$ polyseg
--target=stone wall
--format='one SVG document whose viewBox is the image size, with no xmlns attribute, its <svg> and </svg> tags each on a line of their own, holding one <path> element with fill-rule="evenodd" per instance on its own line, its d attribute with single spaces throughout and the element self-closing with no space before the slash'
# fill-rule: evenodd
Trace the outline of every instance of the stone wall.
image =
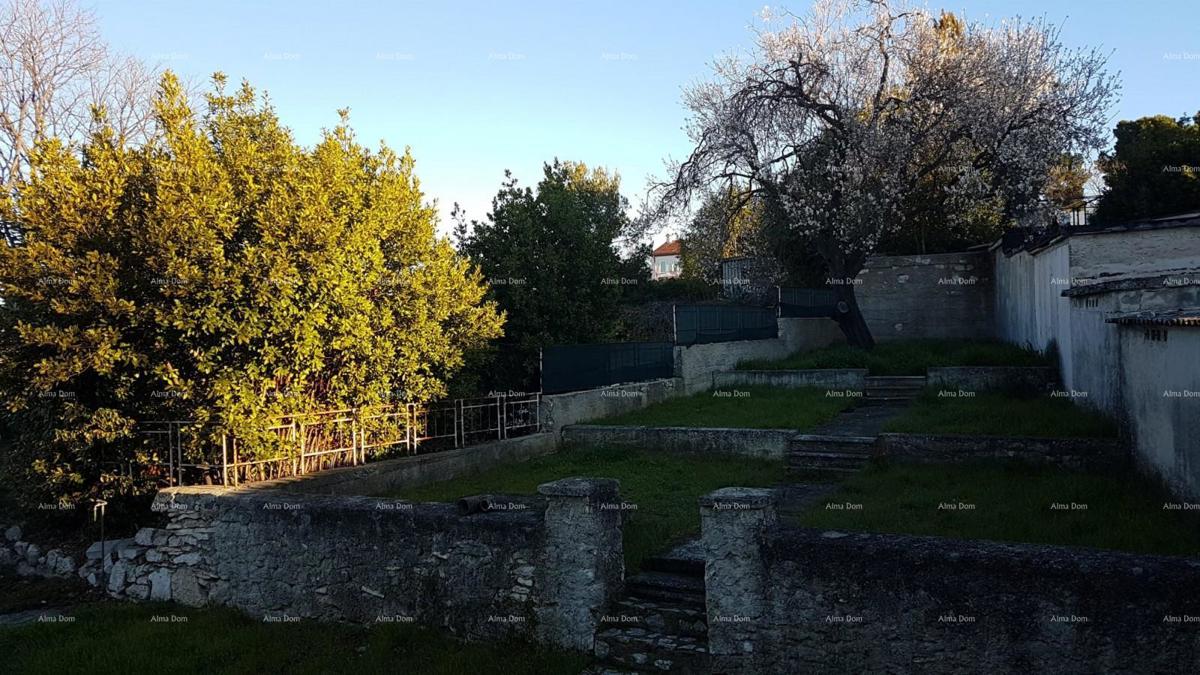
<svg viewBox="0 0 1200 675">
<path fill-rule="evenodd" d="M 663 452 L 720 454 L 782 461 L 787 455 L 789 440 L 796 434 L 795 430 L 777 429 L 658 427 L 596 425 L 572 425 L 563 430 L 563 443 L 575 445 L 643 448 Z"/>
<path fill-rule="evenodd" d="M 813 369 L 809 370 L 738 370 L 713 373 L 712 389 L 728 389 L 739 387 L 761 386 L 780 388 L 797 388 L 814 387 L 832 390 L 851 391 L 864 391 L 868 369 Z"/>
<path fill-rule="evenodd" d="M 1193 558 L 1140 555 L 1092 549 L 806 529 L 778 525 L 768 491 L 728 488 L 702 499 L 703 544 L 705 548 L 709 645 L 716 673 L 840 672 L 1017 673 L 1179 672 L 1200 661 L 1200 564 Z"/>
<path fill-rule="evenodd" d="M 880 341 L 923 338 L 992 338 L 994 334 L 992 260 L 986 251 L 905 256 L 876 256 L 869 258 L 863 270 L 852 281 L 860 308 L 875 339 Z"/>
<path fill-rule="evenodd" d="M 945 389 L 972 392 L 992 390 L 1021 390 L 1047 392 L 1053 390 L 1058 384 L 1060 379 L 1057 368 L 1051 367 L 929 367 L 927 371 L 927 386 Z"/>
<path fill-rule="evenodd" d="M 1113 439 L 1015 437 L 884 433 L 875 438 L 873 453 L 878 457 L 901 463 L 940 464 L 989 460 L 1014 460 L 1032 464 L 1047 465 L 1076 470 L 1105 470 L 1127 465 L 1130 453 L 1121 441 Z"/>
<path fill-rule="evenodd" d="M 285 623 L 302 619 L 415 623 L 443 628 L 468 639 L 528 638 L 566 648 L 588 650 L 603 610 L 623 585 L 622 524 L 616 480 L 568 478 L 539 486 L 540 499 L 513 497 L 503 508 L 463 517 L 451 504 L 416 504 L 399 500 L 300 494 L 265 489 L 173 488 L 158 493 L 153 506 L 166 520 L 162 527 L 140 529 L 134 539 L 95 545 L 88 555 L 92 572 L 82 568 L 77 573 L 120 599 L 173 601 L 192 606 L 221 605 L 236 607 L 263 621 Z"/>
</svg>

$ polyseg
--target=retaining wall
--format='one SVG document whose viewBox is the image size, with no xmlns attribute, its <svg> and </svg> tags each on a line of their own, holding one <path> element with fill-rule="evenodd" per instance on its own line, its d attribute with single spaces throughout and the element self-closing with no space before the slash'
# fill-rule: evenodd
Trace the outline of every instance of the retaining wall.
<svg viewBox="0 0 1200 675">
<path fill-rule="evenodd" d="M 622 586 L 623 564 L 620 509 L 602 507 L 620 502 L 615 480 L 567 478 L 538 487 L 545 502 L 518 502 L 512 510 L 461 516 L 451 504 L 423 504 L 376 498 L 308 495 L 258 489 L 174 488 L 160 492 L 153 505 L 168 520 L 164 528 L 144 528 L 118 555 L 106 577 L 109 594 L 136 600 L 170 600 L 193 606 L 216 604 L 235 607 L 273 623 L 309 619 L 363 622 L 414 622 L 443 628 L 470 639 L 528 638 L 567 648 L 589 650 L 602 610 Z"/>
<path fill-rule="evenodd" d="M 685 392 L 691 394 L 711 388 L 713 373 L 734 370 L 740 362 L 752 360 L 779 360 L 797 352 L 819 348 L 844 341 L 844 336 L 835 321 L 822 318 L 782 318 L 778 320 L 779 336 L 774 339 L 724 342 L 675 347 L 676 375 L 682 379 Z"/>
<path fill-rule="evenodd" d="M 709 646 L 716 672 L 1009 673 L 1181 672 L 1200 661 L 1200 563 L 1194 558 L 1141 555 L 1091 549 L 805 529 L 778 525 L 770 491 L 728 487 L 702 498 L 702 542 L 705 549 Z"/>
<path fill-rule="evenodd" d="M 278 489 L 292 492 L 317 494 L 382 495 L 409 488 L 480 472 L 501 465 L 552 453 L 557 450 L 557 437 L 550 433 L 538 433 L 527 436 L 406 457 L 371 462 L 360 466 L 337 468 L 314 473 L 255 484 L 263 489 Z"/>
<path fill-rule="evenodd" d="M 813 369 L 809 370 L 738 370 L 712 373 L 712 389 L 724 389 L 738 387 L 762 386 L 780 388 L 800 388 L 811 387 L 841 390 L 861 391 L 865 389 L 867 369 Z"/>
<path fill-rule="evenodd" d="M 798 432 L 788 429 L 704 428 L 590 425 L 573 425 L 563 429 L 563 443 L 583 445 L 643 448 L 667 452 L 721 454 L 772 460 L 782 460 L 787 456 L 789 440 Z"/>
<path fill-rule="evenodd" d="M 964 391 L 1009 390 L 1015 389 L 1047 392 L 1052 390 L 1060 383 L 1057 368 L 1051 367 L 928 367 L 927 372 L 927 385 L 933 387 L 952 388 Z"/>
<path fill-rule="evenodd" d="M 681 377 L 626 384 L 568 393 L 543 396 L 541 410 L 542 429 L 557 438 L 563 428 L 570 425 L 616 415 L 639 409 L 683 394 L 685 390 Z"/>
<path fill-rule="evenodd" d="M 1129 461 L 1129 454 L 1125 445 L 1116 439 L 1014 437 L 883 433 L 876 438 L 873 448 L 874 455 L 896 462 L 937 464 L 991 460 L 1013 460 L 1079 470 L 1104 470 L 1123 466 Z"/>
</svg>

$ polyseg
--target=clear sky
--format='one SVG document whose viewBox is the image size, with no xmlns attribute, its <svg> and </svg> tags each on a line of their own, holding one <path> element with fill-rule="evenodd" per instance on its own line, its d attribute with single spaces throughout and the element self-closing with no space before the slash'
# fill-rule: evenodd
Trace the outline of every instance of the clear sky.
<svg viewBox="0 0 1200 675">
<path fill-rule="evenodd" d="M 102 0 L 93 4 L 106 39 L 115 47 L 199 80 L 220 69 L 235 82 L 244 78 L 270 94 L 280 116 L 302 143 L 314 143 L 321 129 L 336 123 L 336 109 L 348 107 L 360 141 L 412 148 L 425 192 L 439 203 L 444 225 L 453 202 L 462 203 L 470 217 L 483 218 L 507 168 L 527 185 L 538 181 L 542 163 L 555 157 L 609 167 L 621 173 L 625 194 L 636 204 L 649 174 L 661 172 L 664 157 L 687 154 L 681 87 L 706 76 L 714 55 L 746 48 L 763 2 L 659 0 L 395 1 L 371 2 Z M 1200 0 L 948 0 L 928 3 L 979 20 L 1009 16 L 1043 16 L 1062 25 L 1064 42 L 1074 46 L 1099 46 L 1112 51 L 1111 66 L 1122 73 L 1123 91 L 1113 121 L 1151 114 L 1193 114 L 1200 106 Z M 800 0 L 780 5 L 800 14 L 810 5 Z"/>
</svg>

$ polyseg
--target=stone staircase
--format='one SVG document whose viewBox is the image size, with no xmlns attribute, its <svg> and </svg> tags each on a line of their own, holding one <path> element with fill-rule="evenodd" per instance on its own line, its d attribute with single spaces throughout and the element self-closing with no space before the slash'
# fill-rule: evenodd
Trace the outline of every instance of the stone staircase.
<svg viewBox="0 0 1200 675">
<path fill-rule="evenodd" d="M 907 405 L 920 394 L 921 390 L 926 386 L 926 376 L 867 376 L 862 404 L 869 406 L 900 406 Z"/>
<path fill-rule="evenodd" d="M 857 406 L 841 413 L 831 421 L 809 433 L 795 435 L 789 442 L 788 471 L 797 473 L 819 471 L 834 473 L 847 473 L 862 470 L 870 460 L 875 440 L 888 420 L 898 414 L 918 396 L 926 384 L 925 376 L 871 376 L 866 378 L 864 395 Z"/>
<path fill-rule="evenodd" d="M 800 434 L 790 439 L 787 469 L 791 472 L 826 471 L 845 473 L 854 472 L 863 469 L 870 459 L 875 436 L 843 436 Z"/>
<path fill-rule="evenodd" d="M 598 662 L 590 672 L 603 673 L 708 673 L 710 661 L 707 646 L 707 621 L 704 584 L 704 562 L 696 549 L 699 543 L 689 542 L 662 556 L 644 561 L 642 572 L 627 579 L 624 596 L 611 605 L 596 635 L 594 653 Z"/>
</svg>

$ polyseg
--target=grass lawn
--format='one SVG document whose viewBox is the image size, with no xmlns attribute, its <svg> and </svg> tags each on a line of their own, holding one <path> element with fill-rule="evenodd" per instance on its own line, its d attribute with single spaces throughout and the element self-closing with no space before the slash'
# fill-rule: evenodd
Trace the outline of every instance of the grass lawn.
<svg viewBox="0 0 1200 675">
<path fill-rule="evenodd" d="M 930 389 L 922 393 L 915 403 L 885 425 L 885 431 L 910 433 L 1053 437 L 1111 438 L 1117 436 L 1117 426 L 1111 419 L 1099 413 L 1077 405 L 1067 398 L 1043 396 L 1020 396 L 998 392 L 980 392 L 971 398 L 953 397 L 938 397 L 935 390 Z"/>
<path fill-rule="evenodd" d="M 850 399 L 827 397 L 825 389 L 810 388 L 790 389 L 763 387 L 747 387 L 711 391 L 673 399 L 624 414 L 595 421 L 589 424 L 655 426 L 761 428 L 810 429 L 829 420 L 854 402 Z"/>
<path fill-rule="evenodd" d="M 809 527 L 943 536 L 948 537 L 1086 546 L 1156 554 L 1193 555 L 1200 553 L 1200 521 L 1194 513 L 1163 510 L 1164 502 L 1174 501 L 1152 485 L 1128 475 L 1084 474 L 1055 469 L 1012 465 L 892 466 L 873 467 L 846 480 L 837 494 L 797 516 L 799 524 Z M 828 503 L 861 504 L 861 510 L 827 510 Z M 949 502 L 960 508 L 954 510 L 938 507 Z M 1051 509 L 1052 504 L 1066 505 L 1066 509 Z"/>
<path fill-rule="evenodd" d="M 745 370 L 775 370 L 849 368 L 867 368 L 871 375 L 924 375 L 929 366 L 1054 366 L 1053 360 L 1036 352 L 1003 342 L 991 341 L 922 339 L 879 343 L 871 350 L 839 345 L 798 353 L 780 361 L 743 361 L 737 368 Z"/>
<path fill-rule="evenodd" d="M 548 673 L 577 675 L 590 661 L 582 655 L 550 651 L 523 643 L 483 644 L 460 643 L 438 632 L 410 625 L 383 624 L 367 628 L 353 625 L 306 622 L 284 624 L 264 623 L 227 608 L 193 609 L 170 604 L 124 604 L 106 602 L 72 607 L 61 612 L 71 622 L 35 623 L 0 630 L 0 651 L 4 656 L 3 672 L 30 674 L 99 673 L 425 673 L 456 675 L 463 673 L 530 674 Z M 166 622 L 151 622 L 153 616 L 168 617 Z"/>
<path fill-rule="evenodd" d="M 624 544 L 627 571 L 636 571 L 644 558 L 669 549 L 671 545 L 699 531 L 700 520 L 697 498 L 716 489 L 732 485 L 758 487 L 772 486 L 784 480 L 783 463 L 741 458 L 692 455 L 688 456 L 632 449 L 576 448 L 464 477 L 399 492 L 388 496 L 417 501 L 452 501 L 467 495 L 489 493 L 534 494 L 538 484 L 570 476 L 605 477 L 619 479 L 621 500 L 637 507 L 628 511 L 624 527 Z"/>
</svg>

